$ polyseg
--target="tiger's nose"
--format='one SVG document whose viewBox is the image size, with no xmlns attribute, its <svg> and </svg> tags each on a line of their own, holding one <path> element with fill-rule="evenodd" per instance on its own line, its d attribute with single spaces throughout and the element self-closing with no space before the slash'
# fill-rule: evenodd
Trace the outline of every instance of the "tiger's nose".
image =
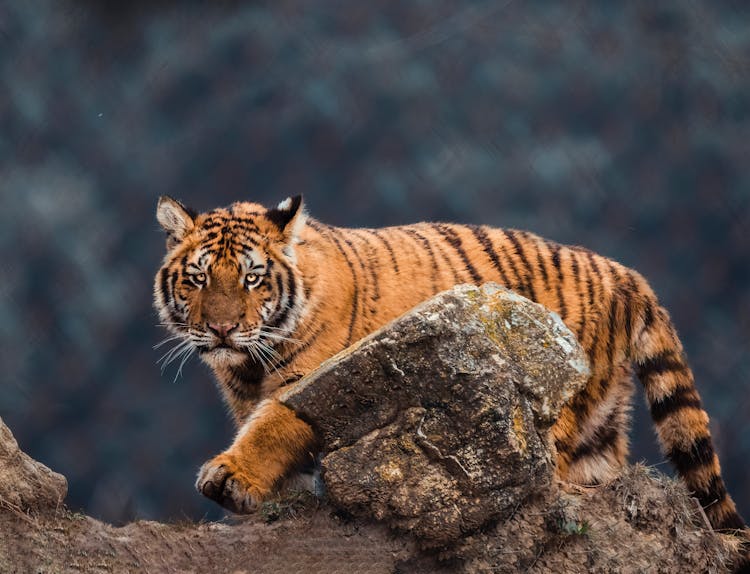
<svg viewBox="0 0 750 574">
<path fill-rule="evenodd" d="M 208 328 L 217 335 L 222 338 L 226 338 L 234 329 L 238 327 L 238 323 L 230 324 L 232 323 L 208 323 Z"/>
</svg>

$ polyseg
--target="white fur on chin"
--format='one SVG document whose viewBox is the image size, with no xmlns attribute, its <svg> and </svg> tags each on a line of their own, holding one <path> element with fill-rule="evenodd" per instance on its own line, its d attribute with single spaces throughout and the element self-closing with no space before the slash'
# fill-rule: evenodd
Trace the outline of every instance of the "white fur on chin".
<svg viewBox="0 0 750 574">
<path fill-rule="evenodd" d="M 201 355 L 202 360 L 210 366 L 217 367 L 240 366 L 247 357 L 246 353 L 234 349 L 226 348 L 216 348 Z"/>
</svg>

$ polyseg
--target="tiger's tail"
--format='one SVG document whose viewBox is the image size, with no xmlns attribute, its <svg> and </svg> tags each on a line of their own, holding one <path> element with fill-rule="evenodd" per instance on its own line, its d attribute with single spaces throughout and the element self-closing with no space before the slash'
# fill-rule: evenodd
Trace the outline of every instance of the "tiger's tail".
<svg viewBox="0 0 750 574">
<path fill-rule="evenodd" d="M 700 397 L 695 387 L 693 374 L 687 363 L 683 348 L 667 311 L 658 305 L 655 299 L 646 302 L 643 315 L 642 328 L 632 334 L 631 350 L 637 374 L 644 388 L 650 411 L 662 448 L 691 492 L 698 499 L 714 529 L 722 531 L 737 531 L 745 529 L 745 523 L 738 513 L 734 502 L 728 493 L 721 475 L 720 463 L 712 442 L 709 426 L 709 418 L 702 405 Z"/>
</svg>

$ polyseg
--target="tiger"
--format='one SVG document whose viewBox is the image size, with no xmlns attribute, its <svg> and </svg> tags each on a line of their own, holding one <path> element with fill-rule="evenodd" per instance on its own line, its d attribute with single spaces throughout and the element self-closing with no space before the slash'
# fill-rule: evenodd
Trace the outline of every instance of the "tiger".
<svg viewBox="0 0 750 574">
<path fill-rule="evenodd" d="M 737 533 L 746 527 L 725 487 L 704 408 L 674 325 L 642 274 L 583 247 L 562 245 L 527 231 L 448 223 L 423 223 L 374 229 L 333 227 L 308 216 L 301 196 L 289 197 L 271 209 L 247 200 L 199 214 L 172 197 L 162 196 L 157 204 L 157 219 L 166 234 L 167 253 L 154 281 L 154 304 L 162 323 L 186 350 L 195 351 L 213 372 L 238 431 L 230 446 L 200 467 L 196 490 L 234 513 L 251 513 L 274 493 L 280 483 L 311 461 L 318 447 L 313 429 L 280 401 L 279 396 L 329 358 L 434 295 L 458 284 L 496 282 L 556 313 L 577 338 L 590 361 L 590 376 L 585 386 L 564 407 L 550 433 L 556 456 L 556 475 L 560 480 L 585 485 L 603 484 L 618 476 L 628 457 L 628 431 L 634 374 L 641 382 L 663 452 L 702 507 L 713 529 Z"/>
</svg>

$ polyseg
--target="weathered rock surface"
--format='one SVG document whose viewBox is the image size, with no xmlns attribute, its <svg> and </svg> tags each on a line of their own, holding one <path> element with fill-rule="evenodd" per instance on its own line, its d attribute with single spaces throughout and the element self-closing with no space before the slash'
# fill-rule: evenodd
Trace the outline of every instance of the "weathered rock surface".
<svg viewBox="0 0 750 574">
<path fill-rule="evenodd" d="M 549 488 L 553 478 L 553 463 L 546 433 L 564 403 L 584 386 L 589 373 L 584 353 L 569 330 L 547 310 L 499 286 L 489 284 L 482 287 L 464 285 L 440 294 L 328 361 L 281 399 L 315 428 L 327 453 L 322 462 L 327 490 L 332 503 L 362 516 L 374 516 L 419 537 L 425 546 L 444 546 L 494 520 L 507 516 L 531 494 Z"/>
<path fill-rule="evenodd" d="M 65 491 L 65 479 L 20 452 L 9 430 L 0 422 L 0 573 L 144 572 L 220 573 L 468 573 L 728 573 L 738 557 L 738 539 L 711 531 L 698 504 L 679 483 L 638 466 L 626 468 L 621 478 L 598 488 L 583 488 L 555 482 L 547 434 L 561 406 L 585 382 L 586 366 L 580 349 L 558 318 L 536 305 L 497 287 L 462 287 L 436 297 L 329 361 L 288 394 L 285 400 L 317 428 L 325 447 L 322 463 L 331 505 L 295 493 L 264 505 L 259 514 L 228 523 L 164 524 L 138 521 L 119 529 L 68 510 L 58 504 Z"/>
<path fill-rule="evenodd" d="M 9 429 L 0 418 L 0 505 L 12 510 L 38 510 L 48 508 L 54 508 L 61 505 L 67 493 L 67 480 L 61 475 L 54 472 L 44 465 L 34 460 L 19 449 L 18 444 Z"/>
</svg>

